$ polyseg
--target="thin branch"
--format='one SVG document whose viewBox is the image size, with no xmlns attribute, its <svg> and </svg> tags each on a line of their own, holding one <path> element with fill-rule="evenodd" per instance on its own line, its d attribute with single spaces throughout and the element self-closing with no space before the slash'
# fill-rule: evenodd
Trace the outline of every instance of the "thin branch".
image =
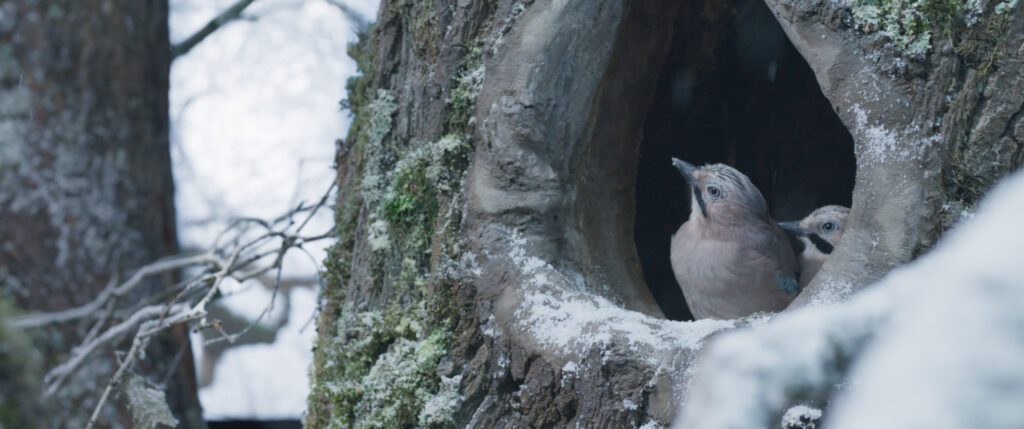
<svg viewBox="0 0 1024 429">
<path fill-rule="evenodd" d="M 171 47 L 171 59 L 173 60 L 187 53 L 209 36 L 226 24 L 240 18 L 244 10 L 256 0 L 239 0 L 210 21 L 194 34 L 183 41 Z"/>
<path fill-rule="evenodd" d="M 107 309 L 99 319 L 95 322 L 93 326 L 83 339 L 81 343 L 88 343 L 102 333 L 101 329 L 105 326 L 108 320 L 112 317 L 114 312 L 116 309 L 116 301 L 112 300 L 107 304 Z"/>
<path fill-rule="evenodd" d="M 165 311 L 165 305 L 155 305 L 138 310 L 128 319 L 108 329 L 92 341 L 83 344 L 74 350 L 70 359 L 51 370 L 44 378 L 44 382 L 47 386 L 44 392 L 44 397 L 52 397 L 62 386 L 67 377 L 80 367 L 87 357 L 102 346 L 118 339 L 147 320 L 160 315 Z"/>
<path fill-rule="evenodd" d="M 106 347 L 115 347 L 134 331 L 131 347 L 119 362 L 118 368 L 107 384 L 93 412 L 88 428 L 94 425 L 97 417 L 115 388 L 131 370 L 144 353 L 152 337 L 176 325 L 186 324 L 196 329 L 219 328 L 218 320 L 208 321 L 207 305 L 220 293 L 223 280 L 230 277 L 241 282 L 256 279 L 273 291 L 270 302 L 254 324 L 258 323 L 274 309 L 276 295 L 296 280 L 281 277 L 285 256 L 293 248 L 305 253 L 304 244 L 332 238 L 332 234 L 302 235 L 302 230 L 311 224 L 311 220 L 327 203 L 335 188 L 333 184 L 319 201 L 312 205 L 302 204 L 274 220 L 241 219 L 231 223 L 219 237 L 213 249 L 203 254 L 174 257 L 157 261 L 136 270 L 128 280 L 118 285 L 115 279 L 92 301 L 82 306 L 58 312 L 33 314 L 11 320 L 14 326 L 22 328 L 36 328 L 67 322 L 88 323 L 91 327 L 67 360 L 49 371 L 44 378 L 44 397 L 51 398 L 66 385 L 66 381 L 100 350 Z M 191 273 L 191 278 L 160 289 L 136 291 L 147 277 L 191 267 L 203 267 L 202 272 Z M 229 342 L 248 332 L 248 328 L 237 334 L 222 333 Z"/>
<path fill-rule="evenodd" d="M 105 388 L 85 429 L 92 429 L 101 411 L 112 391 L 120 382 L 131 367 L 141 352 L 146 347 L 153 336 L 177 324 L 201 318 L 206 315 L 206 306 L 219 289 L 221 283 L 227 274 L 232 264 L 237 260 L 238 250 L 231 257 L 228 262 L 217 274 L 212 286 L 205 296 L 197 303 L 189 309 L 186 305 L 179 304 L 174 306 L 163 306 L 160 319 L 147 321 L 140 326 L 136 334 L 131 348 L 112 378 Z M 168 317 L 168 313 L 177 313 Z"/>
<path fill-rule="evenodd" d="M 368 27 L 370 23 L 369 19 L 349 5 L 345 0 L 324 0 L 329 4 L 339 9 L 353 25 L 355 30 L 359 34 L 363 33 Z"/>
<path fill-rule="evenodd" d="M 135 356 L 148 345 L 148 337 L 142 338 L 137 335 L 128 353 L 128 358 L 121 364 L 110 382 L 105 388 L 87 424 L 86 429 L 92 429 L 98 419 L 103 406 L 108 399 L 115 386 L 124 376 L 127 373 L 129 366 L 124 364 L 130 360 L 133 361 Z"/>
<path fill-rule="evenodd" d="M 170 258 L 147 265 L 138 270 L 129 280 L 115 287 L 109 287 L 104 290 L 91 302 L 82 306 L 54 313 L 45 313 L 31 314 L 15 318 L 10 321 L 11 326 L 22 329 L 36 328 L 52 324 L 67 322 L 92 316 L 112 297 L 123 296 L 139 285 L 144 278 L 154 275 L 175 271 L 192 266 L 201 264 L 222 262 L 216 255 L 209 253 L 201 255 Z"/>
</svg>

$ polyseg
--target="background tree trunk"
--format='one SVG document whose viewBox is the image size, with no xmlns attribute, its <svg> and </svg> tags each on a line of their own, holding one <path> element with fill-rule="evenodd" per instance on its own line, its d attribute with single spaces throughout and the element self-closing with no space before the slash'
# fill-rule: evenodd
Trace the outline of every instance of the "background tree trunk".
<svg viewBox="0 0 1024 429">
<path fill-rule="evenodd" d="M 168 77 L 170 60 L 166 1 L 73 1 L 47 2 L 8 1 L 0 3 L 0 244 L 0 285 L 22 310 L 49 311 L 81 305 L 92 299 L 108 282 L 160 257 L 177 252 L 168 138 Z M 203 427 L 186 333 L 180 330 L 175 338 L 168 337 L 153 346 L 141 368 L 153 383 L 168 383 L 170 406 L 185 427 Z M 55 427 L 83 427 L 115 362 L 112 357 L 87 369 L 51 403 L 58 404 L 46 418 Z M 86 331 L 88 326 L 45 333 L 48 343 L 42 345 L 46 367 L 62 360 Z M 102 424 L 119 428 L 133 425 L 124 407 L 108 407 Z M 147 296 L 159 296 L 161 286 L 174 279 L 166 278 L 148 285 Z"/>
<path fill-rule="evenodd" d="M 748 321 L 666 321 L 644 282 L 633 238 L 636 171 L 644 123 L 677 21 L 711 34 L 730 27 L 733 10 L 713 0 L 659 3 L 626 0 L 438 2 L 383 1 L 376 25 L 352 51 L 363 74 L 350 82 L 349 105 L 356 119 L 339 153 L 338 243 L 329 256 L 307 424 L 311 427 L 343 426 L 620 427 L 668 424 L 678 403 L 685 400 L 694 357 L 706 336 Z M 989 4 L 970 28 L 936 14 L 931 49 L 922 53 L 890 43 L 877 33 L 862 34 L 849 9 L 829 2 L 767 2 L 814 72 L 823 91 L 852 135 L 858 166 L 852 216 L 846 238 L 799 303 L 839 300 L 928 248 L 992 183 L 1021 164 L 1021 12 L 996 14 Z M 712 34 L 694 57 L 722 42 Z"/>
</svg>

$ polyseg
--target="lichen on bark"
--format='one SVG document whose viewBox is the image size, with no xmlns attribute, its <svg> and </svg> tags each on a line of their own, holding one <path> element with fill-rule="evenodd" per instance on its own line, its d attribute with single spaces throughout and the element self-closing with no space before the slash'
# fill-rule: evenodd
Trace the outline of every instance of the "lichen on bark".
<svg viewBox="0 0 1024 429">
<path fill-rule="evenodd" d="M 348 83 L 348 101 L 343 103 L 355 116 L 338 164 L 340 188 L 336 219 L 339 242 L 328 252 L 328 282 L 323 296 L 309 410 L 306 420 L 307 427 L 449 427 L 455 422 L 451 415 L 451 365 L 443 362 L 454 341 L 454 325 L 458 316 L 453 310 L 449 291 L 458 274 L 453 268 L 463 252 L 455 238 L 443 232 L 461 224 L 462 182 L 469 164 L 473 126 L 469 120 L 483 75 L 479 49 L 466 51 L 444 86 L 445 108 L 436 116 L 437 133 L 428 139 L 397 131 L 404 119 L 407 88 L 390 88 L 377 71 L 382 60 L 372 48 L 387 36 L 388 26 L 400 21 L 420 34 L 437 30 L 423 18 L 435 3 L 400 2 L 383 5 L 382 20 L 349 49 L 363 73 Z M 417 51 L 431 56 L 434 51 L 419 43 Z"/>
</svg>

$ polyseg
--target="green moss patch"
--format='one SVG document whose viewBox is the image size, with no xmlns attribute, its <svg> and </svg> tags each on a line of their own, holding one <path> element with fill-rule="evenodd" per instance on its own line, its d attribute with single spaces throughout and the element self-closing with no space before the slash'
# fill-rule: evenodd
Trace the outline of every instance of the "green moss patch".
<svg viewBox="0 0 1024 429">
<path fill-rule="evenodd" d="M 932 37 L 949 36 L 961 25 L 974 26 L 985 12 L 986 2 L 979 0 L 847 0 L 846 4 L 850 9 L 857 28 L 865 32 L 878 32 L 890 39 L 899 50 L 912 57 L 922 57 L 928 53 L 932 46 Z M 1018 0 L 1008 0 L 996 3 L 993 7 L 993 12 L 997 15 L 1005 14 L 1017 5 Z"/>
</svg>

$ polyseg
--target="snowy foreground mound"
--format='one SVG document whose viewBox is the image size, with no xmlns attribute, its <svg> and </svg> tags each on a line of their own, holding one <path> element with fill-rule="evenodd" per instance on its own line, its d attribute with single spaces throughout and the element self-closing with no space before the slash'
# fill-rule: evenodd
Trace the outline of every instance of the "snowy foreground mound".
<svg viewBox="0 0 1024 429">
<path fill-rule="evenodd" d="M 808 308 L 782 315 L 761 326 L 724 335 L 710 346 L 675 427 L 691 429 L 745 429 L 778 427 L 784 413 L 792 406 L 803 402 L 825 410 L 822 427 L 842 429 L 867 428 L 957 428 L 1024 429 L 1024 173 L 1018 173 L 993 191 L 974 219 L 952 232 L 929 254 L 893 273 L 845 303 Z"/>
</svg>

